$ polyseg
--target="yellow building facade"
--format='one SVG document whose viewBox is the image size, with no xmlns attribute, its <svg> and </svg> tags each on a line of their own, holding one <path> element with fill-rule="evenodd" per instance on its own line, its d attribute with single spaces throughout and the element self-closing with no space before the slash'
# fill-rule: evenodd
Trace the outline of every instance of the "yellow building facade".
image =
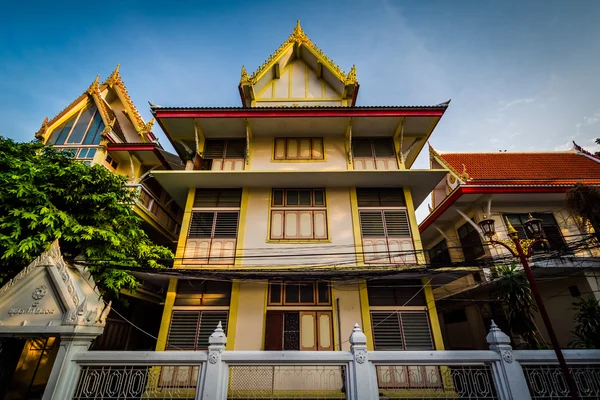
<svg viewBox="0 0 600 400">
<path fill-rule="evenodd" d="M 250 75 L 243 66 L 239 88 L 243 107 L 187 108 L 152 106 L 152 113 L 186 165 L 183 171 L 154 171 L 153 176 L 184 211 L 174 266 L 180 276 L 170 278 L 156 350 L 202 350 L 208 347 L 208 337 L 220 320 L 227 332 L 227 350 L 349 350 L 347 338 L 356 322 L 364 328 L 370 350 L 441 350 L 443 346 L 432 290 L 433 277 L 428 274 L 414 211 L 445 174 L 445 170 L 411 170 L 411 166 L 449 104 L 430 106 L 356 106 L 359 86 L 354 65 L 346 74 L 309 40 L 298 23 L 292 34 L 258 70 Z"/>
<path fill-rule="evenodd" d="M 90 165 L 101 165 L 116 173 L 127 177 L 130 185 L 140 192 L 139 199 L 134 209 L 143 220 L 147 232 L 157 242 L 171 247 L 176 243 L 182 218 L 182 211 L 152 177 L 153 170 L 182 168 L 180 157 L 164 151 L 152 132 L 154 121 L 145 122 L 130 98 L 117 66 L 107 79 L 101 83 L 99 74 L 89 88 L 52 119 L 45 119 L 40 129 L 35 135 L 37 139 L 64 152 L 70 152 L 74 158 Z"/>
</svg>

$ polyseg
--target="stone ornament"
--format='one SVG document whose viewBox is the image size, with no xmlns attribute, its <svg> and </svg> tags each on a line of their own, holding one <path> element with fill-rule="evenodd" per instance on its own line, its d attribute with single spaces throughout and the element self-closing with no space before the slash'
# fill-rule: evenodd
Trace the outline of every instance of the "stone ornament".
<svg viewBox="0 0 600 400">
<path fill-rule="evenodd" d="M 362 364 L 366 361 L 367 357 L 367 356 L 366 352 L 362 350 L 359 350 L 355 352 L 354 356 L 357 363 Z"/>
<path fill-rule="evenodd" d="M 501 352 L 501 356 L 504 361 L 508 363 L 512 363 L 514 359 L 514 358 L 513 354 L 511 350 L 502 350 Z"/>
<path fill-rule="evenodd" d="M 35 300 L 40 300 L 47 294 L 48 290 L 47 286 L 43 285 L 37 288 L 36 288 L 32 294 L 32 298 Z"/>
</svg>

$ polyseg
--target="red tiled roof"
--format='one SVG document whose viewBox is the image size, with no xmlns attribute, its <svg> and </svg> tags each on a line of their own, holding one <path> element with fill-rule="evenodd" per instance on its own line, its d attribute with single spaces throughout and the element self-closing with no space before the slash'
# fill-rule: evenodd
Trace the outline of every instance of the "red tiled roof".
<svg viewBox="0 0 600 400">
<path fill-rule="evenodd" d="M 469 177 L 467 184 L 523 184 L 527 185 L 544 184 L 573 184 L 579 182 L 600 183 L 600 162 L 578 153 L 571 151 L 567 152 L 537 153 L 452 153 L 440 154 L 440 157 L 456 171 L 463 172 L 463 164 Z"/>
</svg>

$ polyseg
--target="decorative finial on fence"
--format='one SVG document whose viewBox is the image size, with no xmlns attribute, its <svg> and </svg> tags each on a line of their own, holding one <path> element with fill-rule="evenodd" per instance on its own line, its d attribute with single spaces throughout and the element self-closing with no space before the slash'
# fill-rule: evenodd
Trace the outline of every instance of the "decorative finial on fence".
<svg viewBox="0 0 600 400">
<path fill-rule="evenodd" d="M 226 345 L 227 341 L 227 338 L 222 327 L 222 324 L 220 320 L 216 328 L 209 338 L 209 345 Z"/>
<path fill-rule="evenodd" d="M 349 340 L 352 346 L 353 345 L 366 345 L 367 339 L 366 335 L 363 332 L 358 323 L 355 323 L 352 334 L 350 336 Z"/>
</svg>

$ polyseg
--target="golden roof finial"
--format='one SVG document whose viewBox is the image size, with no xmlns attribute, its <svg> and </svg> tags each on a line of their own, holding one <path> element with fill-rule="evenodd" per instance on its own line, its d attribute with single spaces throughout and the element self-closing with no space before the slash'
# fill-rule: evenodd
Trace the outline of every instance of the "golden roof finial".
<svg viewBox="0 0 600 400">
<path fill-rule="evenodd" d="M 46 131 L 48 127 L 49 121 L 49 117 L 48 119 L 47 115 L 43 122 L 40 129 L 35 133 L 35 137 L 41 140 Z"/>
<path fill-rule="evenodd" d="M 149 122 L 145 124 L 145 131 L 149 132 L 150 131 L 152 130 L 153 125 L 155 122 L 155 118 L 153 117 Z"/>
<path fill-rule="evenodd" d="M 346 85 L 353 84 L 357 83 L 356 68 L 354 64 L 351 69 L 347 75 L 345 82 Z"/>
<path fill-rule="evenodd" d="M 107 85 L 112 87 L 115 83 L 117 83 L 120 77 L 119 74 L 120 64 L 117 64 L 117 65 L 114 71 L 113 71 L 105 82 Z"/>
<path fill-rule="evenodd" d="M 241 72 L 241 76 L 240 83 L 246 83 L 250 81 L 250 78 L 248 73 L 244 66 L 242 66 Z"/>
<path fill-rule="evenodd" d="M 461 164 L 463 165 L 463 170 L 461 174 L 460 175 L 460 179 L 464 181 L 467 181 L 469 178 L 469 174 L 467 172 L 466 166 L 465 164 Z"/>
<path fill-rule="evenodd" d="M 99 83 L 100 75 L 99 73 L 96 78 L 89 87 L 87 91 L 87 93 L 91 94 L 96 91 L 99 87 Z"/>
<path fill-rule="evenodd" d="M 300 20 L 297 20 L 297 23 L 293 31 L 288 40 L 294 41 L 297 43 L 301 43 L 310 42 L 310 41 L 304 32 L 300 24 Z"/>
<path fill-rule="evenodd" d="M 505 218 L 507 226 L 507 233 L 509 237 L 512 237 L 519 234 L 517 232 L 510 222 L 508 218 Z"/>
</svg>

